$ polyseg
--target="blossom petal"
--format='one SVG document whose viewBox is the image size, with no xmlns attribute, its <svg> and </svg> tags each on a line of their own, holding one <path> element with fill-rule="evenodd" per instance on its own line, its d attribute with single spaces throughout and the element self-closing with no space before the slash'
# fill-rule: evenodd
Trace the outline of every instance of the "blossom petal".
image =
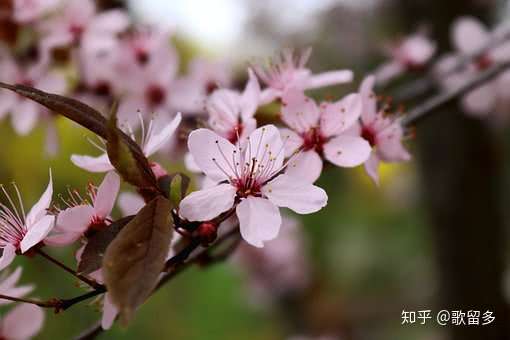
<svg viewBox="0 0 510 340">
<path fill-rule="evenodd" d="M 335 71 L 324 72 L 316 75 L 312 75 L 308 80 L 306 84 L 306 89 L 311 89 L 329 86 L 339 84 L 351 82 L 353 79 L 353 72 L 350 70 L 339 70 Z"/>
<path fill-rule="evenodd" d="M 35 127 L 39 113 L 39 108 L 37 103 L 25 99 L 20 101 L 16 105 L 11 108 L 12 112 L 11 120 L 14 129 L 18 134 L 22 136 L 26 135 Z"/>
<path fill-rule="evenodd" d="M 277 169 L 282 166 L 285 155 L 282 139 L 279 130 L 273 125 L 265 125 L 253 131 L 247 139 L 248 144 L 245 151 L 245 159 L 247 163 L 254 158 L 257 160 L 259 165 L 268 161 L 269 157 L 274 158 L 272 168 Z"/>
<path fill-rule="evenodd" d="M 82 235 L 82 233 L 72 232 L 58 232 L 47 236 L 44 240 L 44 244 L 54 247 L 60 247 L 69 245 L 77 241 Z"/>
<path fill-rule="evenodd" d="M 259 247 L 264 247 L 264 242 L 274 239 L 278 234 L 282 221 L 278 207 L 266 199 L 258 197 L 248 197 L 239 204 L 236 209 L 236 213 L 239 220 L 241 235 L 245 241 L 254 246 Z"/>
<path fill-rule="evenodd" d="M 116 172 L 112 171 L 108 172 L 103 181 L 99 187 L 97 193 L 94 203 L 95 214 L 102 218 L 106 218 L 111 212 L 115 203 L 116 198 L 118 194 L 120 187 L 120 177 Z"/>
<path fill-rule="evenodd" d="M 359 91 L 362 98 L 362 104 L 363 106 L 361 116 L 362 121 L 366 124 L 368 124 L 374 120 L 377 114 L 377 108 L 376 97 L 374 93 L 373 88 L 375 84 L 375 77 L 371 75 L 365 78 L 362 83 Z"/>
<path fill-rule="evenodd" d="M 125 216 L 134 215 L 138 213 L 141 208 L 146 204 L 143 199 L 140 195 L 130 192 L 124 192 L 119 195 L 118 205 L 124 217 Z"/>
<path fill-rule="evenodd" d="M 261 91 L 259 99 L 259 103 L 260 105 L 264 105 L 268 104 L 272 102 L 277 98 L 278 98 L 282 95 L 282 91 L 269 87 Z"/>
<path fill-rule="evenodd" d="M 379 185 L 379 177 L 378 173 L 379 163 L 380 162 L 379 157 L 378 157 L 376 152 L 372 152 L 372 153 L 369 159 L 364 163 L 364 167 L 366 172 L 376 185 Z"/>
<path fill-rule="evenodd" d="M 3 335 L 10 339 L 29 339 L 36 335 L 42 328 L 44 320 L 44 312 L 41 307 L 31 304 L 19 304 L 7 313 L 1 322 L 2 334 Z"/>
<path fill-rule="evenodd" d="M 27 215 L 26 220 L 26 225 L 29 230 L 40 218 L 41 218 L 46 214 L 49 207 L 51 203 L 53 191 L 52 177 L 51 168 L 49 171 L 49 182 L 47 187 L 37 203 L 33 206 Z"/>
<path fill-rule="evenodd" d="M 371 151 L 371 147 L 367 141 L 360 137 L 353 136 L 341 135 L 332 139 L 324 145 L 324 152 L 325 158 L 335 165 L 342 167 L 354 167 L 359 165 L 366 161 L 370 155 Z"/>
<path fill-rule="evenodd" d="M 483 47 L 490 39 L 490 33 L 479 20 L 472 17 L 463 17 L 456 20 L 453 27 L 452 34 L 452 39 L 457 49 L 463 53 L 472 53 Z"/>
<path fill-rule="evenodd" d="M 253 117 L 257 109 L 259 104 L 260 90 L 260 86 L 256 76 L 254 72 L 250 69 L 248 69 L 249 77 L 246 87 L 241 97 L 241 117 L 244 121 Z"/>
<path fill-rule="evenodd" d="M 291 160 L 287 166 L 285 174 L 310 183 L 313 183 L 319 178 L 322 171 L 323 162 L 321 158 L 318 153 L 313 150 L 309 150 L 301 153 Z"/>
<path fill-rule="evenodd" d="M 362 99 L 359 94 L 353 93 L 334 103 L 327 103 L 321 106 L 322 112 L 320 123 L 321 130 L 324 135 L 328 137 L 335 135 L 337 135 L 351 127 L 359 118 L 361 114 L 363 106 Z"/>
<path fill-rule="evenodd" d="M 13 245 L 9 244 L 6 244 L 2 249 L 2 254 L 0 258 L 0 270 L 4 269 L 11 264 L 14 259 L 16 255 L 16 249 Z"/>
<path fill-rule="evenodd" d="M 217 182 L 222 181 L 234 176 L 233 165 L 232 159 L 235 149 L 233 145 L 229 141 L 210 130 L 206 129 L 197 129 L 190 133 L 188 140 L 188 145 L 191 155 L 198 166 L 208 177 Z"/>
<path fill-rule="evenodd" d="M 20 249 L 23 254 L 32 247 L 42 241 L 48 234 L 54 226 L 55 216 L 46 215 L 30 228 L 27 233 L 22 240 L 20 244 Z"/>
<path fill-rule="evenodd" d="M 118 313 L 118 309 L 115 306 L 111 301 L 109 294 L 110 293 L 106 293 L 104 297 L 103 306 L 103 313 L 101 321 L 101 327 L 105 330 L 110 329 Z"/>
<path fill-rule="evenodd" d="M 290 156 L 300 148 L 303 144 L 303 138 L 292 130 L 285 128 L 281 128 L 280 131 L 281 137 L 283 141 L 285 148 L 285 156 L 288 157 Z"/>
<path fill-rule="evenodd" d="M 489 82 L 471 91 L 467 94 L 461 99 L 462 106 L 467 113 L 473 116 L 483 117 L 490 113 L 494 109 L 496 102 L 497 89 L 494 82 Z"/>
<path fill-rule="evenodd" d="M 98 157 L 94 157 L 83 155 L 72 155 L 71 158 L 72 163 L 81 168 L 88 171 L 93 172 L 105 172 L 110 171 L 115 169 L 111 164 L 107 154 L 106 153 Z"/>
<path fill-rule="evenodd" d="M 93 207 L 87 204 L 83 204 L 66 209 L 60 212 L 57 217 L 55 228 L 56 231 L 69 232 L 74 232 L 81 233 L 85 232 L 90 224 L 95 212 Z"/>
<path fill-rule="evenodd" d="M 181 122 L 182 118 L 181 113 L 178 113 L 174 119 L 167 125 L 157 133 L 151 133 L 146 143 L 143 148 L 144 153 L 146 157 L 149 157 L 159 150 L 173 135 L 175 131 Z"/>
<path fill-rule="evenodd" d="M 193 192 L 184 198 L 181 202 L 179 208 L 179 214 L 184 218 L 190 221 L 206 221 L 216 217 L 229 209 L 233 206 L 236 193 L 236 188 L 229 184 L 221 184 L 216 186 Z"/>
<path fill-rule="evenodd" d="M 297 180 L 289 175 L 284 174 L 277 177 L 265 185 L 261 190 L 264 195 L 274 204 L 280 207 L 286 207 L 300 214 L 307 214 L 315 212 L 319 210 L 327 204 L 327 194 L 323 189 L 306 182 Z"/>
<path fill-rule="evenodd" d="M 295 89 L 291 89 L 285 93 L 282 99 L 283 103 L 282 108 L 282 121 L 298 133 L 303 133 L 318 125 L 319 117 L 319 109 L 314 100 L 306 96 L 301 90 Z"/>
</svg>

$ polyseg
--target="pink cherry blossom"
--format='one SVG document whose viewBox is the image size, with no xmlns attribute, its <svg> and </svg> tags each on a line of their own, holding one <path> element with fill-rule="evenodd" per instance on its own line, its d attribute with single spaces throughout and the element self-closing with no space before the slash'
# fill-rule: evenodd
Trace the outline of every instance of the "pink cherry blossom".
<svg viewBox="0 0 510 340">
<path fill-rule="evenodd" d="M 41 18 L 42 17 L 52 11 L 55 10 L 60 1 L 61 0 L 14 0 L 14 20 L 19 23 L 29 23 Z"/>
<path fill-rule="evenodd" d="M 0 338 L 8 340 L 27 340 L 33 338 L 42 328 L 44 321 L 44 312 L 41 307 L 31 304 L 19 304 L 8 312 L 6 314 L 0 321 Z"/>
<path fill-rule="evenodd" d="M 351 94 L 334 103 L 325 102 L 318 106 L 314 100 L 305 96 L 302 91 L 288 91 L 283 98 L 282 111 L 282 119 L 290 129 L 282 129 L 282 135 L 287 139 L 286 148 L 287 155 L 293 154 L 298 150 L 302 152 L 289 164 L 286 174 L 314 183 L 322 172 L 323 158 L 340 167 L 352 167 L 360 165 L 368 159 L 371 149 L 369 144 L 362 137 L 346 134 L 347 130 L 355 125 L 361 114 L 362 104 L 360 94 Z"/>
<path fill-rule="evenodd" d="M 423 33 L 415 33 L 398 42 L 388 47 L 388 53 L 391 58 L 391 60 L 380 66 L 375 72 L 375 74 L 378 84 L 384 84 L 408 70 L 418 70 L 424 67 L 427 62 L 432 58 L 436 50 L 436 44 L 429 39 Z"/>
<path fill-rule="evenodd" d="M 4 204 L 0 204 L 0 247 L 3 251 L 0 260 L 0 271 L 8 266 L 14 259 L 17 253 L 24 253 L 42 241 L 54 226 L 55 217 L 48 214 L 48 208 L 50 207 L 53 191 L 51 169 L 50 172 L 50 179 L 47 188 L 38 201 L 26 215 L 19 191 L 15 185 L 14 186 L 18 202 L 16 205 L 13 200 L 2 185 L 1 189 L 11 207 Z"/>
<path fill-rule="evenodd" d="M 106 227 L 110 224 L 108 218 L 114 206 L 120 186 L 120 178 L 114 171 L 107 173 L 102 183 L 97 189 L 90 184 L 88 192 L 90 203 L 86 203 L 77 193 L 71 193 L 72 197 L 66 203 L 70 206 L 58 214 L 55 226 L 52 232 L 44 241 L 46 244 L 54 246 L 63 246 L 73 243 L 81 237 L 90 229 L 102 229 Z"/>
<path fill-rule="evenodd" d="M 284 50 L 280 55 L 272 60 L 266 68 L 261 65 L 253 65 L 254 70 L 259 77 L 268 87 L 262 91 L 260 100 L 261 104 L 267 104 L 278 98 L 281 98 L 289 89 L 296 88 L 304 90 L 318 88 L 352 81 L 353 75 L 352 71 L 346 70 L 330 71 L 314 75 L 305 66 L 311 54 L 311 47 L 300 53 L 289 49 Z"/>
<path fill-rule="evenodd" d="M 174 119 L 158 131 L 156 131 L 152 120 L 149 125 L 146 131 L 141 116 L 142 123 L 142 132 L 141 145 L 143 153 L 147 157 L 151 156 L 162 148 L 170 140 L 180 123 L 182 118 L 179 112 Z M 83 155 L 71 155 L 71 161 L 77 166 L 91 172 L 104 172 L 114 170 L 114 168 L 111 164 L 105 149 L 97 145 L 104 152 L 102 155 L 95 157 Z M 153 170 L 160 170 L 157 164 L 154 164 Z M 134 134 L 131 133 L 131 137 L 135 140 Z M 161 174 L 161 171 L 156 171 L 160 174 Z"/>
<path fill-rule="evenodd" d="M 207 129 L 199 129 L 192 132 L 188 140 L 188 147 L 195 162 L 210 180 L 215 181 L 217 185 L 189 194 L 180 202 L 179 215 L 190 221 L 206 221 L 234 208 L 240 223 L 241 236 L 249 243 L 258 247 L 263 247 L 264 242 L 276 238 L 282 221 L 278 207 L 286 207 L 300 214 L 306 214 L 318 211 L 327 204 L 327 196 L 324 190 L 306 182 L 301 181 L 282 173 L 286 166 L 284 162 L 284 146 L 278 129 L 272 125 L 266 125 L 253 131 L 242 146 L 238 142 L 235 146 L 226 139 Z"/>
<path fill-rule="evenodd" d="M 492 33 L 477 19 L 470 17 L 462 17 L 454 23 L 452 31 L 452 37 L 453 43 L 457 50 L 457 53 L 447 55 L 440 60 L 436 67 L 436 72 L 438 80 L 448 91 L 459 87 L 468 82 L 481 72 L 498 63 L 510 60 L 510 43 L 506 42 L 501 44 L 496 47 L 489 50 L 472 63 L 462 70 L 449 75 L 445 77 L 443 74 L 448 74 L 458 63 L 459 59 L 466 55 L 471 55 L 478 52 L 482 49 L 495 37 L 500 33 L 499 27 Z M 505 71 L 493 80 L 484 83 L 464 96 L 461 100 L 462 106 L 466 112 L 471 115 L 480 117 L 492 112 L 497 109 L 504 112 L 508 112 L 508 105 L 501 105 L 509 102 L 510 96 L 507 91 L 501 90 L 506 88 L 507 80 L 510 75 L 510 71 Z"/>
<path fill-rule="evenodd" d="M 260 87 L 257 78 L 253 72 L 249 69 L 249 80 L 242 94 L 234 90 L 225 89 L 221 89 L 214 91 L 207 101 L 206 108 L 209 115 L 209 124 L 213 130 L 234 144 L 239 137 L 242 140 L 255 130 L 257 123 L 254 117 L 256 111 L 258 107 L 260 92 Z"/>
<path fill-rule="evenodd" d="M 40 44 L 43 53 L 47 58 L 52 49 L 56 47 L 69 46 L 80 43 L 83 51 L 86 55 L 112 49 L 117 43 L 116 35 L 126 29 L 129 23 L 128 17 L 126 13 L 120 10 L 111 10 L 100 13 L 97 13 L 95 4 L 93 0 L 68 0 L 60 15 L 55 15 L 45 22 L 42 23 L 40 28 L 42 36 Z"/>
<path fill-rule="evenodd" d="M 407 161 L 411 158 L 409 154 L 402 144 L 402 140 L 404 132 L 399 120 L 388 117 L 384 110 L 377 110 L 377 100 L 373 90 L 375 79 L 373 76 L 368 76 L 362 83 L 360 89 L 360 93 L 362 100 L 362 110 L 361 119 L 356 127 L 351 131 L 364 138 L 372 147 L 372 152 L 364 164 L 367 174 L 372 178 L 375 183 L 378 183 L 378 169 L 380 161 L 387 162 L 398 162 Z"/>
<path fill-rule="evenodd" d="M 177 79 L 174 83 L 172 89 L 172 104 L 176 110 L 182 111 L 185 115 L 198 115 L 203 114 L 205 104 L 208 96 L 218 88 L 227 88 L 231 85 L 232 71 L 228 64 L 224 62 L 214 62 L 200 58 L 196 58 L 189 63 L 187 74 Z"/>
<path fill-rule="evenodd" d="M 18 65 L 13 58 L 7 55 L 3 55 L 0 59 L 0 69 L 2 72 L 0 78 L 3 82 L 27 85 L 52 93 L 63 94 L 67 87 L 66 82 L 64 77 L 58 73 L 53 72 L 49 69 L 48 65 L 41 61 L 30 65 Z M 53 115 L 45 108 L 32 100 L 27 99 L 9 91 L 3 91 L 0 94 L 0 118 L 10 113 L 11 117 L 11 121 L 14 129 L 19 135 L 27 135 L 36 125 L 38 118 L 49 118 Z"/>
<path fill-rule="evenodd" d="M 18 267 L 14 272 L 7 276 L 4 275 L 0 280 L 0 294 L 9 296 L 14 297 L 20 298 L 26 295 L 31 292 L 34 288 L 34 286 L 30 285 L 16 286 L 17 283 L 21 276 L 22 272 L 22 268 Z M 10 300 L 0 299 L 0 305 L 6 305 L 12 303 Z"/>
<path fill-rule="evenodd" d="M 306 288 L 309 282 L 309 265 L 304 250 L 304 242 L 300 228 L 302 227 L 296 219 L 283 215 L 280 234 L 273 240 L 266 242 L 263 249 L 254 248 L 246 244 L 241 244 L 235 254 L 233 259 L 240 271 L 247 275 L 249 285 L 257 302 L 268 299 L 281 297 L 290 293 L 297 293 Z"/>
</svg>

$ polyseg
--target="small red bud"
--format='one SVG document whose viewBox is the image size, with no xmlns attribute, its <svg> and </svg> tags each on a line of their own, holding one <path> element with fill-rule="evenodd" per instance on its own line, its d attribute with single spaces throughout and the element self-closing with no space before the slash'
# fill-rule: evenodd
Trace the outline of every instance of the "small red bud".
<svg viewBox="0 0 510 340">
<path fill-rule="evenodd" d="M 209 222 L 202 222 L 195 231 L 194 236 L 198 237 L 201 241 L 203 245 L 207 245 L 213 242 L 217 237 L 217 231 L 218 227 L 215 223 Z"/>
</svg>

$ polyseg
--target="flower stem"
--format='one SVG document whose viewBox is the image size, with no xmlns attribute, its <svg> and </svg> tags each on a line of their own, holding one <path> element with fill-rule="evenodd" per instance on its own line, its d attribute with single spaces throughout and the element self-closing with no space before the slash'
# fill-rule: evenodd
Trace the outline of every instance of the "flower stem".
<svg viewBox="0 0 510 340">
<path fill-rule="evenodd" d="M 74 270 L 70 268 L 58 260 L 54 258 L 40 249 L 39 250 L 38 248 L 37 253 L 52 263 L 56 265 L 77 278 L 88 285 L 96 290 L 103 289 L 104 289 L 104 286 L 84 276 L 79 274 Z"/>
<path fill-rule="evenodd" d="M 41 301 L 30 299 L 14 297 L 6 295 L 0 294 L 0 299 L 2 299 L 17 302 L 27 303 L 36 305 L 41 307 L 50 308 L 59 306 L 60 300 L 56 299 L 54 299 L 46 301 Z"/>
</svg>

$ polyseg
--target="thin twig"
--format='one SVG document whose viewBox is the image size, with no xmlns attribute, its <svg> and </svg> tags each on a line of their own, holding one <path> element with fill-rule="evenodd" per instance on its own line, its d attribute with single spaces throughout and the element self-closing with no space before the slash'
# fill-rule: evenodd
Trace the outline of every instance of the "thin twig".
<svg viewBox="0 0 510 340">
<path fill-rule="evenodd" d="M 442 93 L 427 100 L 410 111 L 407 115 L 402 118 L 401 122 L 402 126 L 407 127 L 415 124 L 439 107 L 467 93 L 495 77 L 510 67 L 510 62 L 503 62 L 505 63 L 498 64 L 481 73 L 465 84 L 453 90 Z"/>
<path fill-rule="evenodd" d="M 462 70 L 474 61 L 488 53 L 492 49 L 510 40 L 510 30 L 506 30 L 506 31 L 492 37 L 486 44 L 472 53 L 461 55 L 455 65 L 447 70 L 437 75 L 433 75 L 429 74 L 412 82 L 405 84 L 394 92 L 393 100 L 400 102 L 409 100 L 417 96 L 425 93 L 433 88 L 438 78 L 446 78 Z"/>
<path fill-rule="evenodd" d="M 56 307 L 60 300 L 56 299 L 49 300 L 47 301 L 41 301 L 30 299 L 13 297 L 11 296 L 0 294 L 0 299 L 3 299 L 16 302 L 28 303 L 31 304 L 46 308 L 52 308 Z"/>
<path fill-rule="evenodd" d="M 72 275 L 96 290 L 104 288 L 104 286 L 84 276 L 79 274 L 74 270 L 70 268 L 58 260 L 54 258 L 40 249 L 39 250 L 38 248 L 37 253 L 52 263 L 56 265 Z"/>
</svg>

